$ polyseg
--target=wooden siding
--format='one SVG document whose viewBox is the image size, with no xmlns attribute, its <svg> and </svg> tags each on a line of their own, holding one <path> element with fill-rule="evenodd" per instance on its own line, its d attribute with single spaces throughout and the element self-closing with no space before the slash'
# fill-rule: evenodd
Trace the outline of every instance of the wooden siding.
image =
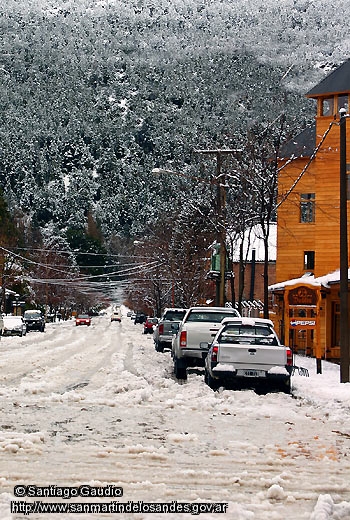
<svg viewBox="0 0 350 520">
<path fill-rule="evenodd" d="M 308 158 L 300 158 L 293 161 L 280 171 L 278 189 L 280 205 L 277 216 L 277 244 L 276 283 L 300 277 L 305 273 L 304 264 L 304 251 L 315 251 L 314 276 L 318 277 L 339 269 L 340 261 L 340 142 L 339 120 L 327 117 L 317 117 L 316 122 L 316 146 L 324 139 L 316 156 L 286 199 L 283 198 L 296 181 L 308 162 Z M 339 345 L 334 344 L 334 305 L 339 303 L 339 284 L 327 289 L 322 288 L 317 320 L 319 325 L 318 342 L 310 340 L 310 333 L 306 331 L 306 353 L 316 356 L 316 347 L 320 348 L 320 355 L 326 359 L 338 359 L 340 354 Z M 315 223 L 300 223 L 300 197 L 301 193 L 315 193 Z M 347 120 L 347 163 L 350 164 L 350 120 Z M 350 245 L 350 208 L 348 203 L 348 240 Z M 281 319 L 281 309 L 277 309 L 276 319 Z M 299 343 L 297 348 L 303 345 Z"/>
<path fill-rule="evenodd" d="M 300 277 L 304 272 L 304 251 L 315 251 L 315 267 L 313 271 L 316 276 L 321 276 L 339 268 L 339 229 L 340 225 L 339 216 L 339 177 L 340 169 L 339 156 L 339 127 L 332 118 L 317 118 L 317 142 L 320 142 L 326 131 L 331 127 L 315 158 L 291 193 L 278 209 L 276 281 L 280 282 L 290 279 Z M 279 200 L 282 200 L 284 194 L 288 191 L 300 174 L 307 163 L 307 159 L 297 159 L 280 171 L 279 180 Z M 300 223 L 300 197 L 301 193 L 315 193 L 315 223 Z M 350 121 L 347 136 L 347 162 L 349 162 L 350 138 Z"/>
</svg>

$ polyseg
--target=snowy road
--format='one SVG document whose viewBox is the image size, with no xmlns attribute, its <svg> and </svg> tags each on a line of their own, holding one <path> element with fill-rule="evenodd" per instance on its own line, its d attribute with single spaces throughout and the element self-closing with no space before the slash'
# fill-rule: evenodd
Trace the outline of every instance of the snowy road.
<svg viewBox="0 0 350 520">
<path fill-rule="evenodd" d="M 227 512 L 200 513 L 200 519 L 261 520 L 342 520 L 350 518 L 350 384 L 340 386 L 337 367 L 324 363 L 323 375 L 315 375 L 314 360 L 304 359 L 297 361 L 310 369 L 311 378 L 293 376 L 293 396 L 278 394 L 258 395 L 251 391 L 212 391 L 204 383 L 201 369 L 191 371 L 187 382 L 181 385 L 173 378 L 170 352 L 156 353 L 151 336 L 142 335 L 142 328 L 123 316 L 122 323 L 110 323 L 109 317 L 93 318 L 91 327 L 76 327 L 72 321 L 47 325 L 45 333 L 33 332 L 22 338 L 2 338 L 0 345 L 0 387 L 1 405 L 0 428 L 0 519 L 117 519 L 188 519 L 194 517 L 195 507 L 188 513 L 73 513 L 29 514 L 10 511 L 10 501 L 31 503 L 42 498 L 14 497 L 14 487 L 18 485 L 76 487 L 86 484 L 103 488 L 110 484 L 123 487 L 124 496 L 112 500 L 174 503 L 179 501 L 197 505 L 201 503 L 228 503 Z M 43 501 L 61 503 L 110 502 L 110 498 L 73 497 L 69 500 L 55 497 Z"/>
</svg>

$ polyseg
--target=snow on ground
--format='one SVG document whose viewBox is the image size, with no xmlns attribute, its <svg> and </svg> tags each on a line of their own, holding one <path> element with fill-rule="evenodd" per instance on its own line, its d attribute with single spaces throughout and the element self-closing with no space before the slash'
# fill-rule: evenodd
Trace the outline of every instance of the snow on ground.
<svg viewBox="0 0 350 520">
<path fill-rule="evenodd" d="M 236 391 L 221 389 L 216 393 L 205 385 L 201 368 L 190 370 L 187 382 L 178 382 L 173 376 L 170 352 L 156 353 L 151 335 L 142 335 L 142 325 L 135 325 L 124 315 L 121 323 L 110 323 L 109 316 L 94 318 L 91 327 L 76 327 L 73 321 L 49 324 L 45 333 L 33 332 L 22 338 L 2 338 L 0 345 L 0 520 L 116 518 L 141 520 L 189 518 L 243 520 L 350 520 L 350 492 L 348 483 L 350 475 L 350 384 L 339 383 L 339 366 L 322 362 L 322 374 L 316 374 L 315 359 L 296 357 L 296 364 L 309 369 L 310 378 L 293 376 L 293 396 L 275 393 L 259 396 L 253 390 Z M 124 495 L 114 500 L 122 502 L 165 503 L 174 507 L 175 502 L 188 502 L 191 513 L 144 513 L 64 513 L 38 514 L 10 513 L 10 500 L 29 504 L 42 498 L 15 496 L 14 486 L 40 486 L 77 487 L 84 484 L 100 488 L 110 485 L 122 487 Z M 76 497 L 65 499 L 54 497 L 43 501 L 69 504 L 94 502 L 107 503 L 111 498 Z M 228 505 L 226 512 L 203 512 L 206 505 L 215 503 Z"/>
</svg>

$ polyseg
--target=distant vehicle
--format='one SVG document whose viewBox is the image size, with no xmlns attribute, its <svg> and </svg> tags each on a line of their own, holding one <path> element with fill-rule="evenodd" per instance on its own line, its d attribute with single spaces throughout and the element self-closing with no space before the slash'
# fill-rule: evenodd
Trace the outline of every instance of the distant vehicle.
<svg viewBox="0 0 350 520">
<path fill-rule="evenodd" d="M 22 316 L 15 316 L 9 315 L 11 316 L 3 316 L 4 327 L 3 331 L 3 335 L 15 335 L 22 336 L 26 335 L 26 324 L 25 324 Z"/>
<path fill-rule="evenodd" d="M 136 317 L 136 313 L 134 312 L 132 312 L 130 316 L 130 318 L 133 322 L 134 321 Z"/>
<path fill-rule="evenodd" d="M 143 333 L 146 334 L 153 334 L 154 328 L 157 324 L 158 323 L 158 319 L 153 317 L 147 317 L 145 322 L 144 324 L 144 328 Z"/>
<path fill-rule="evenodd" d="M 128 311 L 127 313 L 127 317 L 130 317 L 130 319 L 133 314 L 133 312 L 132 311 Z"/>
<path fill-rule="evenodd" d="M 166 308 L 158 323 L 157 327 L 154 328 L 153 338 L 156 351 L 161 352 L 167 347 L 171 348 L 172 339 L 174 334 L 176 334 L 178 330 L 179 324 L 185 316 L 187 309 L 181 308 Z"/>
<path fill-rule="evenodd" d="M 111 315 L 111 322 L 114 322 L 115 321 L 120 323 L 121 321 L 121 316 L 119 312 L 113 312 Z"/>
<path fill-rule="evenodd" d="M 135 318 L 134 320 L 134 324 L 140 323 L 141 324 L 145 322 L 146 320 L 146 315 L 142 312 L 136 312 Z"/>
<path fill-rule="evenodd" d="M 24 313 L 23 318 L 27 328 L 27 333 L 31 330 L 37 330 L 41 332 L 44 332 L 45 328 L 45 317 L 43 316 L 41 311 L 36 309 L 32 309 L 30 310 L 26 310 Z"/>
<path fill-rule="evenodd" d="M 75 321 L 76 326 L 83 325 L 91 326 L 91 318 L 89 315 L 85 314 L 78 314 Z"/>
<path fill-rule="evenodd" d="M 205 361 L 205 381 L 211 388 L 216 389 L 221 385 L 232 384 L 236 387 L 247 386 L 267 390 L 277 390 L 289 394 L 291 389 L 291 376 L 293 361 L 291 349 L 281 344 L 275 331 L 271 320 L 259 318 L 227 318 L 222 321 L 222 326 L 213 341 Z"/>
<path fill-rule="evenodd" d="M 187 379 L 187 366 L 204 366 L 204 361 L 207 355 L 210 345 L 221 326 L 222 319 L 229 317 L 239 317 L 238 311 L 233 308 L 227 307 L 211 307 L 192 307 L 188 309 L 182 321 L 179 325 L 179 330 L 172 340 L 172 355 L 174 362 L 174 374 L 179 379 Z"/>
</svg>

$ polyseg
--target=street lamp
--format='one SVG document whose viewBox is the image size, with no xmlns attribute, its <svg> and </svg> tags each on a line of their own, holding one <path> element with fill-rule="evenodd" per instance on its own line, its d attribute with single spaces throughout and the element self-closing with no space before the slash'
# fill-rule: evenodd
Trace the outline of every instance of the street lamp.
<svg viewBox="0 0 350 520">
<path fill-rule="evenodd" d="M 340 114 L 340 120 L 339 124 L 340 128 L 340 379 L 342 383 L 349 382 L 350 378 L 349 370 L 350 360 L 349 346 L 348 299 L 348 272 L 349 268 L 348 257 L 348 241 L 347 202 L 348 198 L 347 175 L 346 150 L 346 119 L 350 116 L 346 114 L 346 108 L 341 108 L 339 112 Z"/>
</svg>

